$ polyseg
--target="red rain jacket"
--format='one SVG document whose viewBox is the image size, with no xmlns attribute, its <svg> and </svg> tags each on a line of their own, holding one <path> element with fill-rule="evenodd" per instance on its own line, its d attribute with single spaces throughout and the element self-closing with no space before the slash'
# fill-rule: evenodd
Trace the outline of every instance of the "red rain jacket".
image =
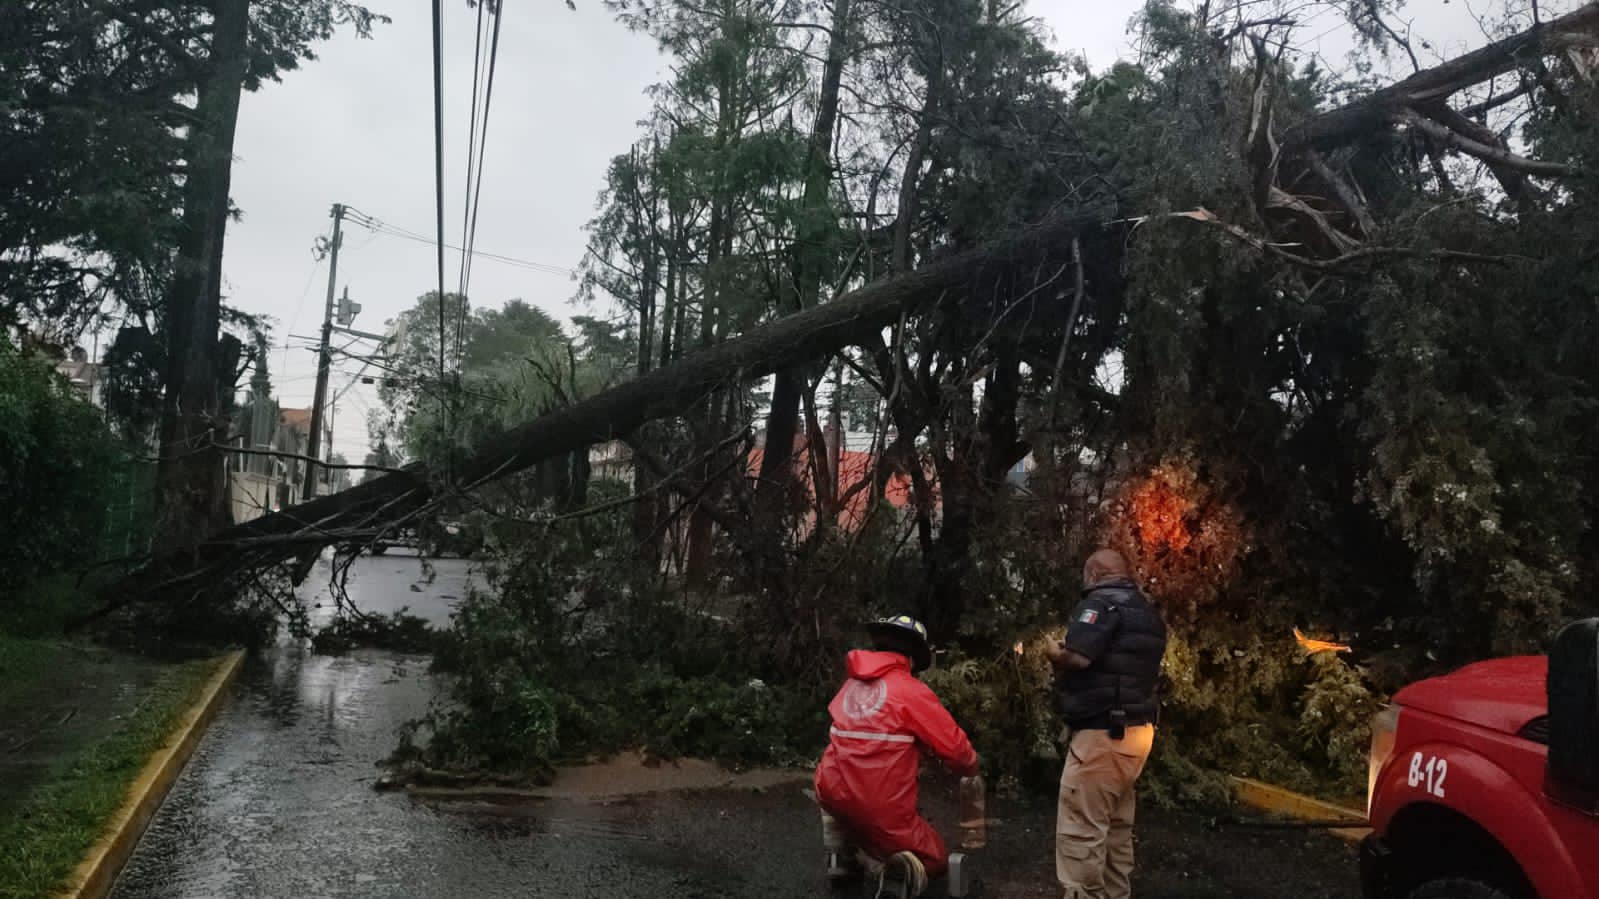
<svg viewBox="0 0 1599 899">
<path fill-rule="evenodd" d="M 941 838 L 918 813 L 920 755 L 924 750 L 938 757 L 954 774 L 965 776 L 978 773 L 978 757 L 969 740 L 930 688 L 912 674 L 909 660 L 899 653 L 860 651 L 850 652 L 846 664 L 850 677 L 830 703 L 831 738 L 815 776 L 816 795 L 823 808 L 841 821 L 863 850 L 881 859 L 904 849 L 917 853 L 934 877 L 944 871 L 948 854 Z"/>
</svg>

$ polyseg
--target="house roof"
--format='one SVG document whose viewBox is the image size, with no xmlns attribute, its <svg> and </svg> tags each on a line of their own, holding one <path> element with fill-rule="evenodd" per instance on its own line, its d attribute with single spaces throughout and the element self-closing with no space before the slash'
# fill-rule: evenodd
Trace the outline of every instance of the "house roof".
<svg viewBox="0 0 1599 899">
<path fill-rule="evenodd" d="M 847 492 L 873 476 L 877 457 L 874 453 L 842 450 L 839 455 L 838 492 Z M 841 528 L 852 529 L 864 523 L 872 490 L 868 486 L 856 491 L 838 512 L 838 523 Z M 906 508 L 912 505 L 914 500 L 911 480 L 905 472 L 895 471 L 884 486 L 884 499 L 894 508 Z M 808 496 L 813 494 L 814 482 L 809 470 L 808 440 L 802 436 L 796 438 L 792 461 Z M 757 477 L 764 460 L 764 447 L 756 447 L 749 452 L 747 472 L 750 477 Z M 934 485 L 934 501 L 937 502 L 937 489 Z"/>
<path fill-rule="evenodd" d="M 311 410 L 307 408 L 281 408 L 279 416 L 280 424 L 307 434 L 310 432 Z"/>
</svg>

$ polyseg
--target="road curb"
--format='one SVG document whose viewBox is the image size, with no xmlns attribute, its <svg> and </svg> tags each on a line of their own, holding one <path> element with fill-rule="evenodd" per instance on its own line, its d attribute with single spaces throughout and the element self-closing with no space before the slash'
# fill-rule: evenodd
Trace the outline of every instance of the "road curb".
<svg viewBox="0 0 1599 899">
<path fill-rule="evenodd" d="M 1236 798 L 1241 802 L 1259 810 L 1308 823 L 1337 822 L 1366 819 L 1363 811 L 1320 800 L 1266 783 L 1247 778 L 1232 776 L 1231 780 Z M 1327 831 L 1346 840 L 1358 841 L 1370 833 L 1369 827 L 1332 828 Z"/>
<path fill-rule="evenodd" d="M 102 899 L 107 895 L 156 811 L 193 753 L 202 735 L 220 707 L 243 662 L 244 652 L 236 650 L 226 655 L 215 673 L 209 678 L 197 699 L 165 742 L 148 760 L 130 788 L 124 802 L 111 819 L 106 830 L 73 873 L 65 890 L 58 895 L 64 899 Z"/>
</svg>

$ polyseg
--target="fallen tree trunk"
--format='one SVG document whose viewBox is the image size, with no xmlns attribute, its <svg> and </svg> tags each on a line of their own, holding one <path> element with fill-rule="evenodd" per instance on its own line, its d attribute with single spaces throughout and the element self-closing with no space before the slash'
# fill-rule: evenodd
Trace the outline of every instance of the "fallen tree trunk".
<svg viewBox="0 0 1599 899">
<path fill-rule="evenodd" d="M 824 305 L 780 318 L 737 338 L 694 352 L 677 362 L 491 437 L 452 471 L 435 471 L 416 463 L 350 488 L 220 531 L 189 550 L 157 558 L 110 589 L 105 598 L 121 606 L 158 592 L 181 599 L 235 587 L 232 575 L 245 568 L 260 568 L 312 547 L 370 539 L 372 534 L 403 522 L 442 491 L 473 488 L 554 457 L 626 435 L 649 421 L 685 413 L 717 387 L 763 376 L 856 342 L 953 293 L 987 294 L 995 273 L 1054 256 L 1069 256 L 1074 239 L 1101 252 L 1120 253 L 1122 225 L 1107 225 L 1102 209 L 1058 214 L 1031 228 L 979 248 L 861 288 Z"/>
<path fill-rule="evenodd" d="M 763 376 L 868 338 L 907 314 L 927 309 L 947 295 L 988 296 L 1004 271 L 1052 258 L 1071 265 L 1073 241 L 1079 241 L 1082 256 L 1123 253 L 1121 234 L 1133 220 L 1110 226 L 1098 209 L 1058 214 L 1032 228 L 966 253 L 869 285 L 826 304 L 784 317 L 735 339 L 695 352 L 673 364 L 492 437 L 452 471 L 431 471 L 417 463 L 340 492 L 218 532 L 188 550 L 158 558 L 114 586 L 105 596 L 117 606 L 160 592 L 181 600 L 233 589 L 239 572 L 257 569 L 318 546 L 366 541 L 406 522 L 442 492 L 473 487 L 525 469 L 541 461 L 629 434 L 648 421 L 685 413 L 717 387 Z M 1414 75 L 1362 99 L 1312 117 L 1286 131 L 1269 158 L 1272 169 L 1294 156 L 1330 179 L 1328 193 L 1341 199 L 1367 238 L 1372 226 L 1355 190 L 1341 180 L 1314 152 L 1400 124 L 1460 126 L 1450 115 L 1438 121 L 1439 105 L 1460 91 L 1560 49 L 1599 42 L 1599 0 L 1594 0 L 1565 16 Z M 1565 174 L 1567 169 L 1525 160 L 1482 142 L 1474 131 L 1453 144 L 1504 167 L 1518 166 L 1536 175 Z M 1296 263 L 1329 269 L 1360 259 L 1405 253 L 1404 248 L 1348 248 L 1360 242 L 1333 240 L 1330 259 L 1312 259 L 1274 251 Z"/>
<path fill-rule="evenodd" d="M 1566 15 L 1422 71 L 1349 104 L 1315 116 L 1287 130 L 1280 142 L 1282 153 L 1291 154 L 1310 148 L 1325 149 L 1389 125 L 1407 109 L 1419 109 L 1441 103 L 1460 91 L 1506 73 L 1526 64 L 1532 58 L 1554 53 L 1574 44 L 1593 43 L 1599 33 L 1599 0 L 1581 6 Z"/>
</svg>

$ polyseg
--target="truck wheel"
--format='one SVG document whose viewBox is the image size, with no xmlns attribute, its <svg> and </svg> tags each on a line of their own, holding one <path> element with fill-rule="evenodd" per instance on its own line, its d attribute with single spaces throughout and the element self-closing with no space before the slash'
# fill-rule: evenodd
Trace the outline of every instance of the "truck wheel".
<svg viewBox="0 0 1599 899">
<path fill-rule="evenodd" d="M 1452 878 L 1428 881 L 1409 893 L 1407 899 L 1510 899 L 1509 895 L 1499 889 L 1477 880 Z"/>
</svg>

